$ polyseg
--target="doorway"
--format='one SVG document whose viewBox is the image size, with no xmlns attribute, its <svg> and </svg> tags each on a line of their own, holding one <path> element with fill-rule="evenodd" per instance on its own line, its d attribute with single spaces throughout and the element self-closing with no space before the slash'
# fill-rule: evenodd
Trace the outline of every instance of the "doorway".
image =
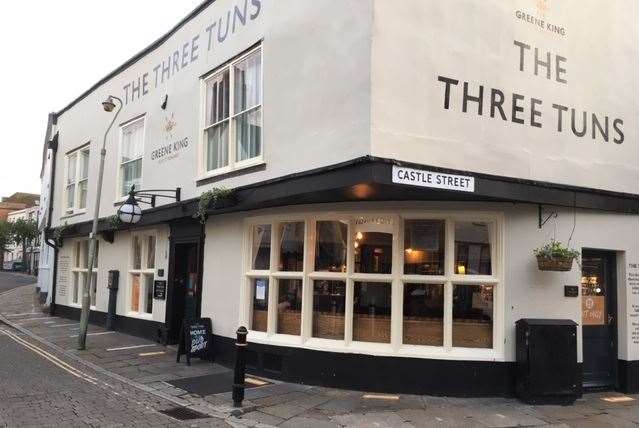
<svg viewBox="0 0 639 428">
<path fill-rule="evenodd" d="M 616 255 L 614 252 L 590 250 L 582 250 L 582 278 L 581 282 L 582 304 L 583 365 L 583 387 L 590 389 L 615 389 L 617 385 L 617 301 Z"/>
</svg>

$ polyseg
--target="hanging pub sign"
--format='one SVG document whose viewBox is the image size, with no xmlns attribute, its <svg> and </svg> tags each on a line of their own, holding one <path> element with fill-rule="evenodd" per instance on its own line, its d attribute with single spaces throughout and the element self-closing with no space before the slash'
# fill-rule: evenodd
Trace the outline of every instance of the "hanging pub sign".
<svg viewBox="0 0 639 428">
<path fill-rule="evenodd" d="M 186 355 L 187 365 L 190 366 L 192 357 L 214 362 L 212 334 L 212 320 L 209 318 L 199 318 L 201 319 L 189 320 L 187 319 L 183 321 L 180 335 L 176 362 L 180 362 L 181 355 Z"/>
</svg>

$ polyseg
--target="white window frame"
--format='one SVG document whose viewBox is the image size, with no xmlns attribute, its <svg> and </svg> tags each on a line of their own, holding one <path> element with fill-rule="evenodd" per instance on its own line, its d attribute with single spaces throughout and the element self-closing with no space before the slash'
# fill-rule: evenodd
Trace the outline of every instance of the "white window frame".
<svg viewBox="0 0 639 428">
<path fill-rule="evenodd" d="M 70 152 L 65 155 L 65 171 L 64 194 L 64 215 L 68 215 L 86 212 L 86 206 L 89 200 L 85 201 L 85 207 L 80 209 L 80 194 L 79 187 L 82 182 L 87 182 L 87 195 L 88 193 L 89 169 L 90 165 L 87 165 L 87 175 L 85 179 L 80 179 L 80 174 L 81 168 L 80 157 L 83 153 L 87 153 L 88 162 L 90 163 L 90 142 Z M 68 204 L 69 202 L 68 186 L 72 183 L 69 183 L 68 179 L 71 171 L 69 169 L 69 160 L 72 156 L 76 157 L 73 186 L 74 184 L 74 199 L 70 208 Z"/>
<path fill-rule="evenodd" d="M 264 81 L 264 54 L 261 44 L 250 50 L 226 64 L 212 71 L 202 78 L 200 84 L 200 124 L 199 129 L 200 139 L 198 151 L 199 178 L 203 179 L 254 166 L 264 164 L 264 101 L 263 97 Z M 236 114 L 234 112 L 235 102 L 234 98 L 235 92 L 234 86 L 235 82 L 234 72 L 234 66 L 258 51 L 260 52 L 261 70 L 260 97 L 261 103 Z M 235 119 L 243 114 L 259 108 L 261 109 L 262 123 L 262 130 L 260 136 L 260 154 L 255 157 L 241 161 L 236 161 L 236 134 Z M 223 120 L 210 125 L 206 125 L 207 99 L 207 83 L 225 71 L 229 71 L 229 117 Z M 207 169 L 207 151 L 208 147 L 206 135 L 206 131 L 224 122 L 228 122 L 229 126 L 228 146 L 228 165 L 211 170 Z"/>
<path fill-rule="evenodd" d="M 156 308 L 155 302 L 153 302 L 151 314 L 145 311 L 148 298 L 146 276 L 151 278 L 150 286 L 153 287 L 158 259 L 158 236 L 155 230 L 149 230 L 131 233 L 130 242 L 130 247 L 129 262 L 127 276 L 127 287 L 126 310 L 127 316 L 139 318 L 146 318 L 151 319 Z M 132 296 L 133 288 L 133 277 L 137 275 L 140 277 L 139 284 L 138 309 L 137 311 L 132 310 L 131 305 L 133 300 Z M 153 236 L 155 240 L 154 255 L 154 267 L 147 267 L 148 255 L 148 242 L 147 238 Z M 139 269 L 134 268 L 135 264 L 134 259 L 135 255 L 134 242 L 136 237 L 140 240 L 141 246 L 141 263 Z"/>
<path fill-rule="evenodd" d="M 123 178 L 122 171 L 122 165 L 139 160 L 143 163 L 141 164 L 140 186 L 143 182 L 144 172 L 144 162 L 146 131 L 147 124 L 146 117 L 146 113 L 140 116 L 127 121 L 123 123 L 119 126 L 119 139 L 118 148 L 116 193 L 115 202 L 120 202 L 126 199 L 128 194 L 128 190 L 124 195 L 121 194 L 122 182 Z M 126 128 L 138 123 L 143 121 L 142 130 L 142 148 L 140 156 L 134 159 L 132 159 L 126 162 L 122 162 L 122 158 L 124 138 L 124 132 Z"/>
<path fill-rule="evenodd" d="M 366 210 L 305 215 L 285 215 L 252 217 L 245 220 L 244 245 L 244 272 L 240 295 L 241 303 L 239 323 L 250 328 L 252 321 L 252 280 L 256 278 L 269 278 L 269 287 L 267 332 L 251 331 L 249 337 L 251 342 L 338 352 L 350 352 L 379 355 L 422 358 L 457 359 L 488 361 L 505 361 L 504 348 L 505 329 L 503 268 L 504 264 L 504 219 L 502 213 L 478 211 L 461 212 L 453 211 L 416 211 L 407 209 L 392 212 L 384 211 L 370 212 Z M 453 287 L 458 284 L 493 285 L 493 328 L 492 348 L 468 348 L 452 346 L 453 312 Z M 403 344 L 403 295 L 405 283 L 444 285 L 444 346 L 417 345 Z M 391 319 L 391 342 L 386 344 L 352 341 L 354 284 L 360 281 L 391 283 L 392 288 Z M 445 275 L 404 275 L 404 220 L 445 220 Z M 354 273 L 354 221 L 359 216 L 388 218 L 393 220 L 393 264 L 391 274 Z M 337 280 L 346 282 L 345 325 L 344 341 L 312 337 L 313 295 L 313 284 L 314 280 Z M 491 261 L 491 275 L 462 275 L 454 273 L 455 222 L 474 222 L 489 222 Z M 348 221 L 347 265 L 346 272 L 314 272 L 316 221 L 338 221 Z M 302 279 L 303 295 L 301 315 L 301 334 L 297 336 L 277 334 L 277 280 L 282 278 Z M 305 221 L 304 272 L 278 272 L 279 242 L 279 223 Z M 271 246 L 270 269 L 261 271 L 252 270 L 252 230 L 254 226 L 271 224 Z"/>
<path fill-rule="evenodd" d="M 73 248 L 71 274 L 72 279 L 70 301 L 71 306 L 82 306 L 82 291 L 89 269 L 88 267 L 90 255 L 90 239 L 80 239 L 73 242 Z M 98 250 L 96 264 L 90 271 L 96 276 L 96 280 L 94 283 L 94 288 L 89 290 L 90 294 L 91 308 L 95 309 L 97 305 L 97 276 L 99 271 L 99 241 L 96 241 L 96 249 Z M 87 252 L 82 251 L 82 245 L 87 245 Z M 78 301 L 74 300 L 77 291 Z M 93 304 L 92 300 L 95 300 L 95 304 Z M 80 250 L 78 254 L 78 246 Z M 76 276 L 78 279 L 76 283 Z"/>
</svg>

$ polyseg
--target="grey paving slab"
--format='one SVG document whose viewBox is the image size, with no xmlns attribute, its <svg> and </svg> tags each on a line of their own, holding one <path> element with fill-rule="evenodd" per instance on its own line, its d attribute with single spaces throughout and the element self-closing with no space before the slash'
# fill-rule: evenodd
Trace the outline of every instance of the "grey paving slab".
<svg viewBox="0 0 639 428">
<path fill-rule="evenodd" d="M 280 424 L 279 427 L 292 428 L 298 428 L 302 427 L 307 428 L 338 428 L 342 426 L 339 424 L 322 420 L 304 417 L 294 417 Z"/>
<path fill-rule="evenodd" d="M 290 404 L 278 404 L 273 406 L 261 407 L 260 411 L 264 413 L 284 419 L 288 419 L 301 414 L 305 412 L 305 408 L 297 406 Z"/>
<path fill-rule="evenodd" d="M 251 412 L 246 414 L 241 417 L 241 420 L 248 421 L 253 421 L 268 425 L 277 426 L 284 422 L 286 419 L 281 418 L 268 414 L 258 411 L 254 411 L 256 412 Z"/>
</svg>

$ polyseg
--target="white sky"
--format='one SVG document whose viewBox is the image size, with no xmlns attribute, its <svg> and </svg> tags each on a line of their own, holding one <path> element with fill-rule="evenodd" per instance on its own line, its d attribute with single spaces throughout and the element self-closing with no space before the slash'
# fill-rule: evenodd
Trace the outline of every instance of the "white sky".
<svg viewBox="0 0 639 428">
<path fill-rule="evenodd" d="M 7 196 L 18 191 L 40 193 L 40 174 L 42 150 L 48 113 L 62 108 L 103 77 L 165 33 L 199 4 L 203 0 L 111 0 L 107 1 L 87 0 L 29 0 L 4 2 L 0 16 L 0 124 L 2 130 L 0 138 L 0 196 Z"/>
</svg>

